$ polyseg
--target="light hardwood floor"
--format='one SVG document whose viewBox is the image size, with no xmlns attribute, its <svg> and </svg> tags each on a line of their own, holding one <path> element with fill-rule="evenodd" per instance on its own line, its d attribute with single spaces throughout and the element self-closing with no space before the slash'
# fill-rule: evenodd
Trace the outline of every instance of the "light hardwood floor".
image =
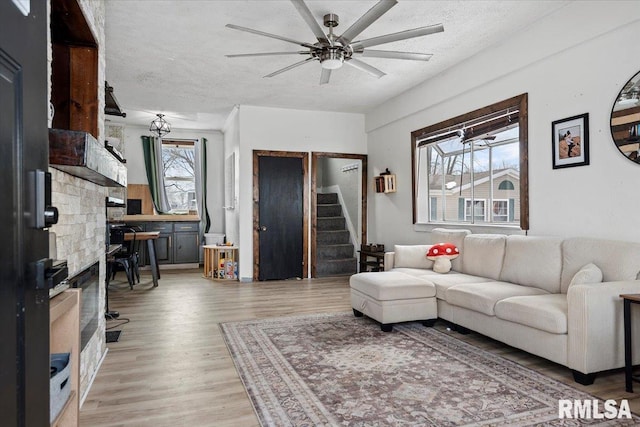
<svg viewBox="0 0 640 427">
<path fill-rule="evenodd" d="M 228 352 L 218 325 L 224 322 L 288 315 L 350 311 L 348 278 L 334 278 L 246 283 L 214 281 L 203 278 L 201 270 L 163 271 L 159 286 L 153 289 L 149 275 L 143 275 L 142 282 L 132 290 L 123 282 L 112 284 L 109 295 L 110 309 L 119 311 L 121 319 L 128 318 L 131 322 L 118 326 L 123 320 L 108 321 L 107 327 L 123 331 L 119 341 L 108 345 L 109 350 L 81 410 L 80 424 L 84 427 L 121 426 L 258 426 L 258 421 Z M 447 324 L 438 321 L 436 328 L 586 391 L 602 399 L 629 399 L 633 412 L 640 413 L 640 399 L 624 391 L 624 375 L 619 371 L 599 375 L 594 385 L 586 387 L 574 383 L 568 369 L 474 333 L 463 335 L 447 331 Z"/>
</svg>

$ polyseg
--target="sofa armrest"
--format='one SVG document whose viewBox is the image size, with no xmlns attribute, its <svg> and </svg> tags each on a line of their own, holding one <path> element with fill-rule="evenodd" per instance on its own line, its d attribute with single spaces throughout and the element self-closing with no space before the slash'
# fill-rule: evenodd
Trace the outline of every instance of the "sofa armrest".
<svg viewBox="0 0 640 427">
<path fill-rule="evenodd" d="M 384 259 L 384 271 L 388 271 L 392 269 L 394 265 L 394 260 L 395 252 L 385 252 Z"/>
<path fill-rule="evenodd" d="M 568 357 L 567 366 L 582 373 L 587 374 L 617 368 L 624 366 L 624 340 L 623 301 L 619 294 L 632 293 L 640 293 L 640 280 L 574 285 L 570 287 L 567 294 L 568 310 Z M 640 331 L 640 307 L 632 308 L 632 330 Z M 640 337 L 637 333 L 633 342 L 634 364 L 640 363 Z"/>
</svg>

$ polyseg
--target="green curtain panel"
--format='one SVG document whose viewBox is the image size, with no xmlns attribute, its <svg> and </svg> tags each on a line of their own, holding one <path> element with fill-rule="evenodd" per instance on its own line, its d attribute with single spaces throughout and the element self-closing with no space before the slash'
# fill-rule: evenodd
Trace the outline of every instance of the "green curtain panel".
<svg viewBox="0 0 640 427">
<path fill-rule="evenodd" d="M 148 179 L 149 187 L 155 209 L 159 213 L 167 213 L 171 210 L 164 185 L 164 177 L 161 145 L 163 141 L 159 138 L 147 136 L 141 136 L 142 142 L 146 173 Z"/>
<path fill-rule="evenodd" d="M 211 223 L 206 201 L 207 189 L 207 154 L 206 148 L 207 138 L 202 138 L 194 143 L 195 152 L 196 197 L 200 219 L 200 229 L 201 235 L 209 231 Z"/>
</svg>

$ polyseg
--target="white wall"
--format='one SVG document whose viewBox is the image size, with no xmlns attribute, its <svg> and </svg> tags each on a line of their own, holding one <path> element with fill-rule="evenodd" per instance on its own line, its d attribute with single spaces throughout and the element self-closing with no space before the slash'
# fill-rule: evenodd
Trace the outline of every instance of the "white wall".
<svg viewBox="0 0 640 427">
<path fill-rule="evenodd" d="M 611 108 L 621 88 L 640 68 L 640 58 L 637 53 L 637 36 L 640 32 L 640 9 L 637 2 L 576 1 L 504 42 L 473 57 L 433 79 L 378 107 L 366 116 L 370 178 L 386 168 L 397 174 L 398 193 L 386 195 L 371 193 L 369 197 L 369 240 L 387 244 L 426 242 L 426 233 L 416 231 L 412 223 L 410 131 L 415 130 L 525 92 L 529 94 L 529 167 L 530 235 L 587 236 L 640 241 L 640 228 L 633 226 L 634 215 L 640 207 L 636 194 L 640 167 L 622 156 L 613 143 L 609 128 Z M 551 121 L 589 112 L 590 140 L 590 166 L 552 170 Z"/>
<path fill-rule="evenodd" d="M 216 131 L 209 131 L 178 129 L 171 129 L 170 137 L 178 139 L 192 139 L 207 138 L 207 205 L 211 221 L 210 232 L 224 232 L 223 188 L 224 178 L 223 133 Z M 142 147 L 141 136 L 149 135 L 148 127 L 131 125 L 126 125 L 124 129 L 125 155 L 127 162 L 127 172 L 128 184 L 141 184 L 148 185 Z"/>
<path fill-rule="evenodd" d="M 239 273 L 241 280 L 251 280 L 253 271 L 253 150 L 295 151 L 300 152 L 332 152 L 362 154 L 367 152 L 363 115 L 357 114 L 294 110 L 248 106 L 240 106 L 238 115 L 239 141 L 238 171 L 239 175 L 239 204 L 238 208 L 239 220 Z"/>
<path fill-rule="evenodd" d="M 240 140 L 239 117 L 239 110 L 236 106 L 227 119 L 223 130 L 224 134 L 225 180 L 225 186 L 232 188 L 234 193 L 233 208 L 225 209 L 225 232 L 227 242 L 235 243 L 239 242 L 239 209 L 237 196 L 239 191 L 239 169 L 238 164 Z M 230 166 L 227 160 L 233 155 L 235 155 L 234 160 L 233 173 L 225 169 Z M 230 177 L 233 182 L 226 182 Z"/>
</svg>

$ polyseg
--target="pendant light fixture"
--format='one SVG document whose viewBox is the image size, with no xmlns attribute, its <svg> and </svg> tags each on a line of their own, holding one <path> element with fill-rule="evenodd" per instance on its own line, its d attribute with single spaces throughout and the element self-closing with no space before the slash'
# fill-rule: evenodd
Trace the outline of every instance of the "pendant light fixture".
<svg viewBox="0 0 640 427">
<path fill-rule="evenodd" d="M 165 116 L 162 114 L 156 114 L 157 118 L 152 121 L 149 128 L 150 131 L 155 134 L 159 137 L 161 137 L 166 134 L 168 134 L 171 130 L 171 125 L 163 117 Z"/>
</svg>

